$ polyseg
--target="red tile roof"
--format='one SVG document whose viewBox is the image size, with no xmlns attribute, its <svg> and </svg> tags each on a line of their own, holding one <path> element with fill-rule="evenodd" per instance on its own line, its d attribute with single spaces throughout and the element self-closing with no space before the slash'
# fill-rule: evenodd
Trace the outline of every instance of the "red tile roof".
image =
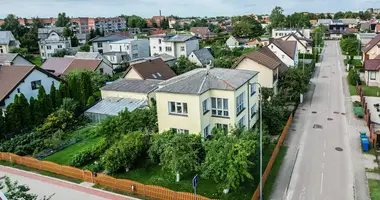
<svg viewBox="0 0 380 200">
<path fill-rule="evenodd" d="M 380 59 L 374 59 L 370 60 L 366 60 L 365 63 L 365 70 L 372 71 L 378 71 L 380 68 Z"/>
<path fill-rule="evenodd" d="M 349 28 L 346 30 L 350 33 L 358 33 L 359 32 L 358 29 L 354 28 Z"/>
<path fill-rule="evenodd" d="M 209 28 L 207 27 L 191 27 L 190 32 L 191 32 L 195 34 L 205 35 L 209 32 Z"/>
<path fill-rule="evenodd" d="M 154 59 L 136 63 L 134 64 L 132 63 L 130 67 L 126 70 L 125 76 L 132 68 L 139 74 L 142 79 L 149 79 L 166 80 L 176 76 L 175 72 L 167 65 L 165 63 L 161 58 L 156 58 L 158 59 Z"/>
<path fill-rule="evenodd" d="M 375 35 L 377 36 L 375 37 L 363 48 L 363 52 L 366 53 L 376 45 L 379 44 L 380 40 L 380 34 L 377 34 L 379 35 Z"/>
<path fill-rule="evenodd" d="M 64 72 L 64 74 L 67 74 L 74 70 L 86 70 L 95 71 L 102 61 L 103 60 L 99 60 L 81 59 L 74 59 L 69 66 Z"/>
</svg>

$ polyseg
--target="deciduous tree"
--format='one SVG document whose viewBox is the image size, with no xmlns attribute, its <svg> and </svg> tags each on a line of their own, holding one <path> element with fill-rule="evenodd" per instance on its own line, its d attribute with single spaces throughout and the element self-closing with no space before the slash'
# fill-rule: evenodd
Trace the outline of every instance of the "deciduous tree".
<svg viewBox="0 0 380 200">
<path fill-rule="evenodd" d="M 59 13 L 58 16 L 57 21 L 56 19 L 55 26 L 58 27 L 64 27 L 68 26 L 70 22 L 70 18 L 66 16 L 66 14 L 64 11 L 63 13 Z"/>
</svg>

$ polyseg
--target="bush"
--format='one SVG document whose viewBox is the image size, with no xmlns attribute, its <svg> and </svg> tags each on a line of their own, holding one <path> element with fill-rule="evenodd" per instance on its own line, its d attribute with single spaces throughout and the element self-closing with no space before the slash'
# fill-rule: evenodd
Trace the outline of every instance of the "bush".
<svg viewBox="0 0 380 200">
<path fill-rule="evenodd" d="M 92 96 L 90 96 L 87 101 L 87 106 L 91 106 L 95 104 L 95 98 Z"/>
<path fill-rule="evenodd" d="M 104 157 L 105 169 L 109 171 L 110 173 L 114 173 L 124 169 L 127 171 L 132 167 L 133 167 L 136 161 L 142 154 L 146 150 L 146 146 L 145 134 L 141 132 L 136 132 L 132 133 L 129 133 L 125 135 L 113 145 L 105 152 Z"/>
<path fill-rule="evenodd" d="M 352 69 L 351 69 L 348 74 L 348 78 L 349 84 L 355 86 L 359 83 L 360 83 L 360 77 L 357 73 L 356 70 Z"/>
<path fill-rule="evenodd" d="M 83 166 L 89 163 L 94 160 L 98 159 L 105 150 L 108 147 L 103 139 L 101 142 L 90 148 L 83 150 L 77 154 L 73 156 L 69 163 L 70 166 L 79 167 Z"/>
<path fill-rule="evenodd" d="M 165 145 L 174 137 L 174 134 L 172 132 L 168 131 L 160 134 L 157 134 L 153 135 L 150 141 L 150 147 L 148 151 L 148 155 L 151 160 L 156 163 L 159 164 L 160 160 L 160 156 L 161 156 L 165 149 Z"/>
<path fill-rule="evenodd" d="M 40 132 L 51 134 L 59 130 L 60 129 L 64 131 L 70 128 L 75 124 L 75 120 L 72 113 L 68 111 L 61 109 L 59 109 L 53 113 L 48 116 L 45 121 L 40 127 L 36 129 L 39 133 Z"/>
</svg>

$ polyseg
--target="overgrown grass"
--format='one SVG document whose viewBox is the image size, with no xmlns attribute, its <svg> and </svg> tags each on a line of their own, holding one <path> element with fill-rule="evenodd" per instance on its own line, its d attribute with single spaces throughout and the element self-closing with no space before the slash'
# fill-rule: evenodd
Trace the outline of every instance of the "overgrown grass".
<svg viewBox="0 0 380 200">
<path fill-rule="evenodd" d="M 75 183 L 80 184 L 78 183 L 84 182 L 81 180 L 72 178 L 45 171 L 43 171 L 25 166 L 14 163 L 9 162 L 1 160 L 0 163 L 0 165 L 16 168 L 21 170 L 28 171 L 36 173 L 47 176 L 55 178 L 64 180 Z"/>
<path fill-rule="evenodd" d="M 98 143 L 102 140 L 104 140 L 104 138 L 102 137 L 96 137 L 87 140 L 83 140 L 66 148 L 47 157 L 43 160 L 49 161 L 62 165 L 68 165 L 71 158 L 78 153 L 83 150 L 91 147 Z"/>
<path fill-rule="evenodd" d="M 263 199 L 269 199 L 272 192 L 274 183 L 281 167 L 282 163 L 287 151 L 288 147 L 287 147 L 283 145 L 281 147 L 274 163 L 271 170 L 264 187 L 263 190 Z"/>
<path fill-rule="evenodd" d="M 351 61 L 351 65 L 356 66 L 362 66 L 362 60 L 360 59 L 354 59 Z M 348 59 L 344 59 L 344 65 L 348 65 L 347 64 L 349 60 L 350 59 L 346 60 Z"/>
<path fill-rule="evenodd" d="M 368 179 L 368 183 L 370 192 L 371 199 L 374 200 L 380 200 L 380 180 L 378 180 Z"/>
</svg>

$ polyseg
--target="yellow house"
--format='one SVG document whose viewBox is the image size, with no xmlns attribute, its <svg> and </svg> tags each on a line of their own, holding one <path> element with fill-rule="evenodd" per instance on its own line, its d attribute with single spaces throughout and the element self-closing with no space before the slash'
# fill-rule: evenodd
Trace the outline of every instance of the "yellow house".
<svg viewBox="0 0 380 200">
<path fill-rule="evenodd" d="M 241 56 L 234 65 L 234 69 L 243 70 L 248 70 L 252 71 L 259 72 L 258 78 L 258 82 L 260 83 L 262 87 L 269 88 L 273 88 L 276 95 L 278 88 L 278 80 L 281 75 L 286 71 L 288 67 L 284 63 L 266 46 L 256 51 L 249 52 Z"/>
<path fill-rule="evenodd" d="M 215 127 L 227 129 L 236 125 L 251 128 L 256 122 L 258 118 L 258 89 L 257 91 L 258 72 L 253 71 L 217 68 L 198 68 L 168 80 L 159 83 L 159 87 L 156 91 L 157 108 L 159 132 L 171 130 L 177 133 L 191 133 L 196 134 L 201 133 L 204 138 L 210 135 L 212 129 Z"/>
<path fill-rule="evenodd" d="M 363 61 L 374 59 L 379 55 L 380 55 L 380 34 L 379 34 L 371 40 L 363 49 Z"/>
<path fill-rule="evenodd" d="M 312 40 L 304 37 L 300 37 L 295 34 L 296 33 L 291 33 L 291 34 L 284 36 L 279 39 L 281 39 L 285 41 L 296 41 L 297 43 L 297 48 L 300 53 L 309 54 L 313 53 L 312 52 Z"/>
</svg>

